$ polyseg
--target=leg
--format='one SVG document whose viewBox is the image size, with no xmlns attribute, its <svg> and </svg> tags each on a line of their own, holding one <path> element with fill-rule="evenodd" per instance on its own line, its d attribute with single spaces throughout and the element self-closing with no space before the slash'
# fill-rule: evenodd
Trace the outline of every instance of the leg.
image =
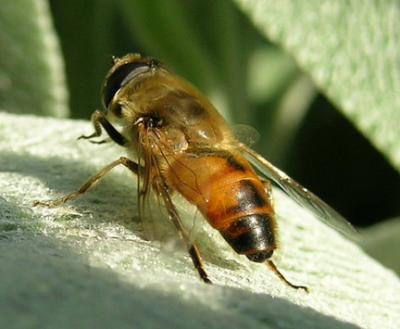
<svg viewBox="0 0 400 329">
<path fill-rule="evenodd" d="M 170 218 L 177 230 L 180 237 L 185 243 L 192 260 L 194 266 L 198 272 L 201 279 L 206 283 L 210 284 L 212 283 L 207 274 L 204 268 L 204 265 L 198 248 L 195 244 L 191 242 L 189 234 L 185 229 L 182 224 L 177 210 L 171 199 L 167 188 L 162 181 L 158 181 L 156 184 L 157 189 L 163 200 Z"/>
<path fill-rule="evenodd" d="M 122 146 L 128 146 L 128 140 L 115 129 L 107 119 L 104 113 L 100 111 L 96 110 L 91 116 L 91 120 L 95 131 L 90 135 L 87 136 L 83 135 L 77 139 L 90 139 L 101 136 L 102 131 L 101 127 L 103 127 L 111 139 L 118 144 Z M 97 142 L 90 141 L 94 143 L 100 144 L 105 142 L 105 139 Z"/>
<path fill-rule="evenodd" d="M 84 184 L 80 188 L 79 190 L 71 193 L 61 198 L 53 200 L 45 201 L 40 201 L 36 200 L 33 204 L 34 206 L 41 205 L 39 206 L 55 207 L 65 203 L 68 201 L 76 199 L 98 183 L 110 170 L 119 165 L 123 165 L 137 175 L 138 175 L 139 168 L 138 164 L 125 157 L 120 157 L 119 159 L 114 161 L 105 167 L 92 177 Z"/>
<path fill-rule="evenodd" d="M 272 261 L 268 260 L 266 264 L 267 264 L 272 271 L 284 282 L 289 286 L 295 289 L 302 289 L 306 291 L 308 294 L 309 290 L 308 287 L 299 285 L 295 285 L 288 281 L 284 276 L 278 269 L 274 263 Z"/>
<path fill-rule="evenodd" d="M 204 268 L 204 264 L 202 260 L 201 255 L 199 251 L 197 246 L 193 243 L 190 247 L 189 252 L 190 255 L 193 263 L 200 277 L 204 282 L 208 284 L 212 284 L 211 280 L 209 279 L 207 274 Z"/>
</svg>

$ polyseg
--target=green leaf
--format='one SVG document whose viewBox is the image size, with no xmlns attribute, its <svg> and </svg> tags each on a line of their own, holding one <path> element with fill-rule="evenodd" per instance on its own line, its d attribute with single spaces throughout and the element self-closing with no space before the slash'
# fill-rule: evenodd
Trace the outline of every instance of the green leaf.
<svg viewBox="0 0 400 329">
<path fill-rule="evenodd" d="M 0 109 L 17 113 L 34 113 L 42 115 L 63 116 L 68 115 L 67 94 L 63 63 L 57 38 L 53 28 L 47 1 L 43 0 L 16 0 L 12 1 L 2 1 L 0 15 L 0 43 L 1 47 L 0 58 Z"/>
<path fill-rule="evenodd" d="M 267 38 L 280 45 L 293 56 L 303 70 L 308 73 L 316 84 L 345 115 L 396 168 L 400 169 L 400 15 L 398 2 L 394 0 L 382 1 L 322 1 L 316 0 L 306 1 L 234 0 Z"/>
<path fill-rule="evenodd" d="M 168 64 L 174 63 L 176 65 L 175 70 L 184 75 L 193 77 L 196 84 L 201 86 L 212 85 L 216 83 L 216 75 L 214 63 L 211 63 L 203 45 L 200 41 L 201 33 L 196 33 L 193 29 L 193 20 L 188 16 L 184 6 L 181 1 L 177 0 L 164 1 L 162 0 L 146 1 L 138 0 L 119 0 L 119 4 L 124 21 L 130 32 L 149 53 L 156 57 L 160 58 Z"/>
<path fill-rule="evenodd" d="M 55 208 L 31 207 L 34 199 L 44 200 L 61 196 L 76 189 L 87 179 L 104 166 L 121 155 L 121 147 L 106 145 L 98 145 L 76 140 L 76 136 L 91 132 L 91 122 L 22 116 L 0 113 L 0 230 L 0 328 L 189 328 L 320 328 L 334 329 L 377 328 L 400 328 L 400 279 L 362 251 L 359 247 L 319 221 L 282 193 L 274 191 L 281 245 L 274 255 L 274 260 L 282 272 L 294 283 L 308 285 L 310 294 L 287 287 L 264 265 L 248 261 L 246 257 L 236 255 L 216 230 L 212 229 L 199 215 L 196 220 L 196 239 L 205 261 L 205 268 L 215 285 L 207 285 L 201 282 L 185 250 L 169 250 L 155 241 L 144 241 L 142 225 L 139 220 L 135 180 L 125 168 L 114 170 L 94 188 L 76 201 Z M 27 140 L 33 136 L 35 139 L 27 151 Z"/>
<path fill-rule="evenodd" d="M 70 95 L 71 117 L 78 118 L 88 118 L 95 109 L 101 107 L 100 92 L 105 75 L 111 64 L 113 55 L 118 56 L 122 54 L 115 50 L 115 44 L 118 42 L 128 47 L 132 46 L 132 42 L 126 33 L 120 32 L 117 28 L 120 18 L 116 16 L 116 6 L 112 1 L 104 0 L 86 0 L 82 6 L 82 0 L 74 0 L 62 1 L 54 0 L 50 2 L 53 16 L 63 50 Z"/>
<path fill-rule="evenodd" d="M 362 231 L 362 246 L 366 252 L 378 260 L 387 267 L 393 269 L 400 276 L 400 259 L 396 251 L 400 250 L 400 217 L 398 217 L 372 226 Z"/>
</svg>

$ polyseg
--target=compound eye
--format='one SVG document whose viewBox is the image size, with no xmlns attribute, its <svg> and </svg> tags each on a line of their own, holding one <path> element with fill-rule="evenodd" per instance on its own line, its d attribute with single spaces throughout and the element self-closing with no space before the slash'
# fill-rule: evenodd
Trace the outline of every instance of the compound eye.
<svg viewBox="0 0 400 329">
<path fill-rule="evenodd" d="M 149 64 L 144 62 L 129 62 L 131 63 L 126 63 L 117 68 L 111 75 L 106 78 L 103 89 L 103 104 L 105 108 L 108 108 L 110 103 L 117 91 L 138 75 L 145 72 L 149 70 L 150 68 Z"/>
</svg>

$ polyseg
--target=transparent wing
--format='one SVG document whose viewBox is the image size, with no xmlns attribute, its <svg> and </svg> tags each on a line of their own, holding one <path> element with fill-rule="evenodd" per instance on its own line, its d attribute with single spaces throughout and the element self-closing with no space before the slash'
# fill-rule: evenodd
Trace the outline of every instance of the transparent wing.
<svg viewBox="0 0 400 329">
<path fill-rule="evenodd" d="M 196 216 L 197 212 L 197 208 L 183 199 L 183 197 L 169 189 L 168 185 L 164 176 L 162 168 L 169 167 L 171 173 L 175 170 L 171 170 L 172 162 L 177 161 L 175 152 L 170 150 L 169 146 L 161 143 L 160 137 L 151 132 L 146 132 L 144 129 L 140 134 L 140 143 L 138 143 L 138 159 L 139 165 L 138 193 L 139 215 L 142 223 L 145 236 L 150 240 L 155 240 L 167 242 L 171 245 L 177 239 L 176 226 L 171 220 L 171 211 L 165 201 L 165 193 L 168 193 L 168 199 L 174 201 L 174 208 L 179 214 L 181 224 L 188 233 L 188 239 L 193 242 L 197 233 L 197 225 L 199 216 Z"/>
<path fill-rule="evenodd" d="M 242 143 L 248 146 L 251 146 L 257 142 L 260 138 L 260 133 L 254 128 L 248 125 L 242 124 L 236 124 L 231 127 L 231 128 L 236 139 L 238 140 Z"/>
<path fill-rule="evenodd" d="M 343 217 L 336 211 L 313 193 L 302 186 L 282 171 L 274 166 L 259 154 L 241 143 L 239 149 L 245 153 L 252 164 L 264 175 L 275 183 L 288 195 L 300 205 L 310 210 L 322 221 L 331 227 L 348 237 L 354 239 L 355 228 Z"/>
<path fill-rule="evenodd" d="M 157 156 L 153 153 L 156 148 L 161 153 L 161 157 L 168 163 L 168 157 L 162 151 L 159 138 L 155 135 L 150 136 L 142 128 L 142 134 L 139 133 L 139 146 L 138 150 L 139 156 L 139 162 L 143 169 L 138 178 L 142 182 L 139 186 L 139 203 L 140 215 L 143 220 L 143 224 L 150 230 L 149 235 L 154 237 L 155 235 L 159 234 L 161 225 L 166 223 L 175 228 L 175 236 L 179 236 L 186 246 L 194 266 L 202 280 L 206 283 L 211 283 L 205 270 L 201 256 L 198 248 L 191 239 L 189 232 L 185 229 L 180 215 L 171 197 L 171 191 L 162 172 L 161 165 Z M 153 214 L 149 212 L 147 207 L 149 203 L 147 198 L 151 190 L 154 190 L 159 200 L 158 204 L 162 203 L 167 213 L 166 220 L 155 223 Z"/>
<path fill-rule="evenodd" d="M 150 240 L 167 241 L 176 235 L 174 227 L 171 224 L 167 219 L 168 218 L 159 196 L 153 188 L 154 184 L 154 179 L 158 176 L 154 154 L 152 152 L 152 146 L 146 133 L 142 133 L 140 137 L 141 143 L 138 143 L 138 160 L 139 164 L 138 187 L 138 198 L 139 216 L 141 220 L 145 237 Z"/>
</svg>

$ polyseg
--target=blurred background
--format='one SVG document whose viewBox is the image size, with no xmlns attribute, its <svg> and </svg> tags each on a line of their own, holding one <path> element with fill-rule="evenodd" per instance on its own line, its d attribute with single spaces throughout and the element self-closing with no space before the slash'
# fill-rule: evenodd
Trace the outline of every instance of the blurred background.
<svg viewBox="0 0 400 329">
<path fill-rule="evenodd" d="M 272 41 L 254 25 L 250 16 L 236 5 L 245 1 L 215 0 L 117 0 L 72 0 L 66 1 L 50 0 L 33 2 L 30 9 L 45 21 L 51 31 L 59 53 L 59 72 L 56 79 L 65 77 L 66 89 L 64 99 L 68 109 L 54 115 L 80 119 L 89 119 L 92 112 L 101 107 L 100 90 L 104 77 L 110 66 L 112 55 L 121 56 L 130 52 L 137 52 L 160 59 L 170 68 L 189 80 L 207 95 L 230 123 L 253 126 L 261 135 L 253 146 L 257 151 L 335 208 L 357 227 L 367 227 L 388 219 L 398 217 L 400 213 L 400 180 L 398 170 L 369 141 L 368 135 L 360 133 L 343 113 L 335 100 L 315 85 L 313 76 L 297 64 L 297 58 Z M 0 41 L 12 44 L 17 40 L 28 43 L 34 38 L 19 32 L 13 12 L 26 25 L 35 17 L 25 5 L 23 12 L 9 3 L 3 6 L 2 24 L 14 27 L 15 39 L 0 31 Z M 0 75 L 0 107 L 4 109 L 16 107 L 4 81 Z M 53 115 L 39 108 L 49 105 L 31 100 L 32 106 L 22 112 Z M 19 70 L 6 63 L 14 56 L 2 54 L 2 70 Z M 29 68 L 22 63 L 18 65 L 25 80 Z M 21 84 L 30 89 L 28 79 Z M 29 73 L 39 78 L 41 73 Z M 14 1 L 17 8 L 21 1 Z M 302 36 L 306 43 L 307 33 Z M 25 58 L 37 56 L 33 53 Z"/>
</svg>

